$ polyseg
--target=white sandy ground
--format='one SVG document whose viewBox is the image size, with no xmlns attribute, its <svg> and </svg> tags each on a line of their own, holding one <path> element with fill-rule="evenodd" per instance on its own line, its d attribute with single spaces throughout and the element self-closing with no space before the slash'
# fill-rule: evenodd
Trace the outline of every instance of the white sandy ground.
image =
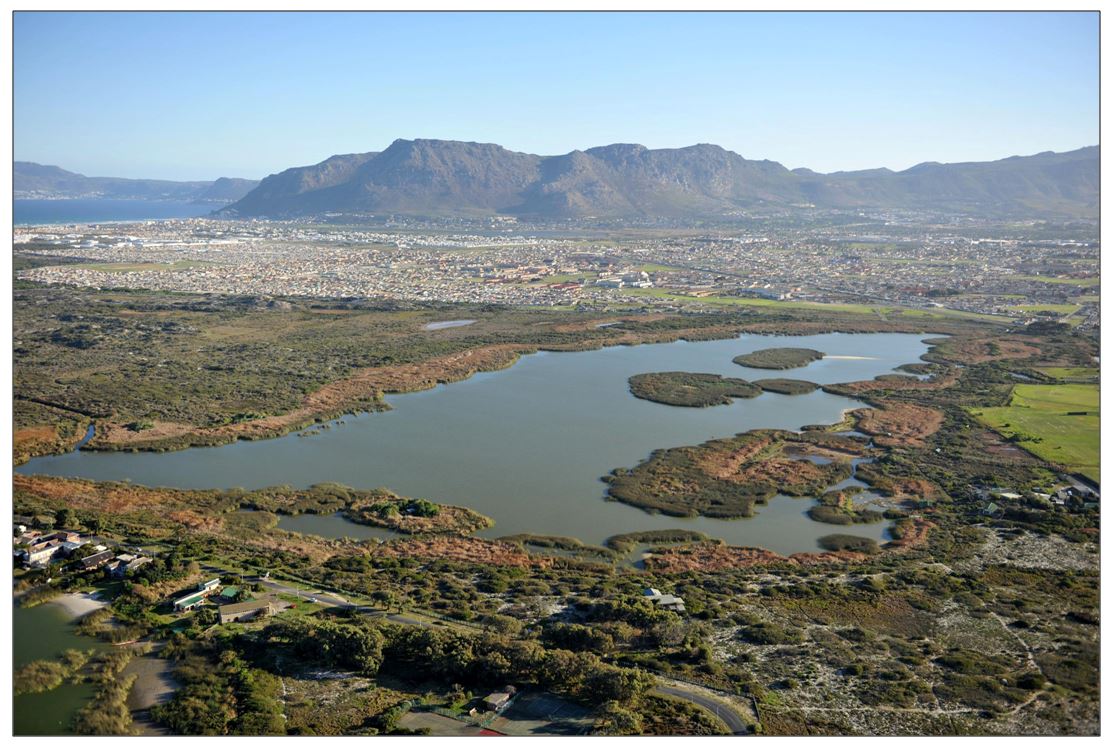
<svg viewBox="0 0 1113 747">
<path fill-rule="evenodd" d="M 52 600 L 50 603 L 58 605 L 65 609 L 70 616 L 77 618 L 103 607 L 107 605 L 107 602 L 97 599 L 93 593 L 73 593 L 63 595 Z"/>
</svg>

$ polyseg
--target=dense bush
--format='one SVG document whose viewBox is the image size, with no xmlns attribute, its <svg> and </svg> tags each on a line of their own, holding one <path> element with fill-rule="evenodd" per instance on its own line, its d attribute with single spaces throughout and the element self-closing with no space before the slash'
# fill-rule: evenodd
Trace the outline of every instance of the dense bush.
<svg viewBox="0 0 1113 747">
<path fill-rule="evenodd" d="M 824 352 L 805 348 L 783 347 L 781 348 L 770 348 L 756 351 L 734 357 L 733 362 L 739 365 L 751 368 L 768 369 L 785 369 L 801 367 L 824 357 Z"/>
</svg>

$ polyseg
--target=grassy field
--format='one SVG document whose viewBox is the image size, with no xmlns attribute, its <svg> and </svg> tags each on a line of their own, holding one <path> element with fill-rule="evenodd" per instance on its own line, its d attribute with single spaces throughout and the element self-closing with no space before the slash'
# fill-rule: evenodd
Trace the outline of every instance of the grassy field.
<svg viewBox="0 0 1113 747">
<path fill-rule="evenodd" d="M 1077 304 L 1029 304 L 1025 305 L 1019 305 L 1008 307 L 1019 311 L 1036 312 L 1046 311 L 1067 314 L 1073 313 L 1082 307 Z"/>
<path fill-rule="evenodd" d="M 1019 445 L 1039 457 L 1069 468 L 1097 481 L 1100 477 L 1099 436 L 1100 422 L 1098 385 L 1092 384 L 1030 385 L 1024 384 L 1015 386 L 1009 405 L 1005 407 L 977 408 L 969 410 L 975 417 L 1004 435 L 1017 438 Z"/>
<path fill-rule="evenodd" d="M 681 303 L 770 308 L 777 309 L 814 309 L 883 316 L 889 313 L 897 313 L 909 316 L 935 318 L 959 318 L 1000 323 L 1006 323 L 1007 319 L 990 315 L 946 309 L 914 309 L 880 305 L 806 302 L 802 301 L 782 301 L 758 298 L 718 296 L 696 297 L 673 293 L 665 289 L 624 289 L 624 293 L 634 296 L 661 298 Z"/>
<path fill-rule="evenodd" d="M 1088 383 L 1096 380 L 1099 375 L 1099 369 L 1095 367 L 1042 367 L 1037 369 L 1042 373 L 1065 382 L 1072 383 Z"/>
<path fill-rule="evenodd" d="M 1075 285 L 1081 287 L 1095 287 L 1100 285 L 1100 277 L 1086 278 L 1052 277 L 1036 276 L 1018 275 L 1012 276 L 1008 279 L 1049 283 L 1050 284 L 1064 284 Z"/>
</svg>

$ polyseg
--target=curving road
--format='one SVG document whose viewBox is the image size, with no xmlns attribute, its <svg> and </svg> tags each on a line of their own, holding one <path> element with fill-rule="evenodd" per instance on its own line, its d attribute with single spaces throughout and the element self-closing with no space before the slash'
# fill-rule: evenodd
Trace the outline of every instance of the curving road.
<svg viewBox="0 0 1113 747">
<path fill-rule="evenodd" d="M 729 705 L 724 701 L 687 689 L 663 684 L 654 688 L 657 692 L 688 701 L 697 705 L 712 713 L 724 722 L 734 735 L 744 735 L 749 734 L 749 724 Z"/>
</svg>

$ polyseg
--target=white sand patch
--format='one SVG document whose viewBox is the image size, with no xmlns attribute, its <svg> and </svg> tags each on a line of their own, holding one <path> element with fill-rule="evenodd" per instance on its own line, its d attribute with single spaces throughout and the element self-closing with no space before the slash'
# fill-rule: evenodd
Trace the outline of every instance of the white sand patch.
<svg viewBox="0 0 1113 747">
<path fill-rule="evenodd" d="M 63 595 L 55 599 L 51 600 L 51 604 L 56 604 L 64 608 L 69 615 L 75 618 L 83 616 L 97 609 L 107 606 L 107 602 L 99 599 L 92 593 L 73 593 Z"/>
</svg>

